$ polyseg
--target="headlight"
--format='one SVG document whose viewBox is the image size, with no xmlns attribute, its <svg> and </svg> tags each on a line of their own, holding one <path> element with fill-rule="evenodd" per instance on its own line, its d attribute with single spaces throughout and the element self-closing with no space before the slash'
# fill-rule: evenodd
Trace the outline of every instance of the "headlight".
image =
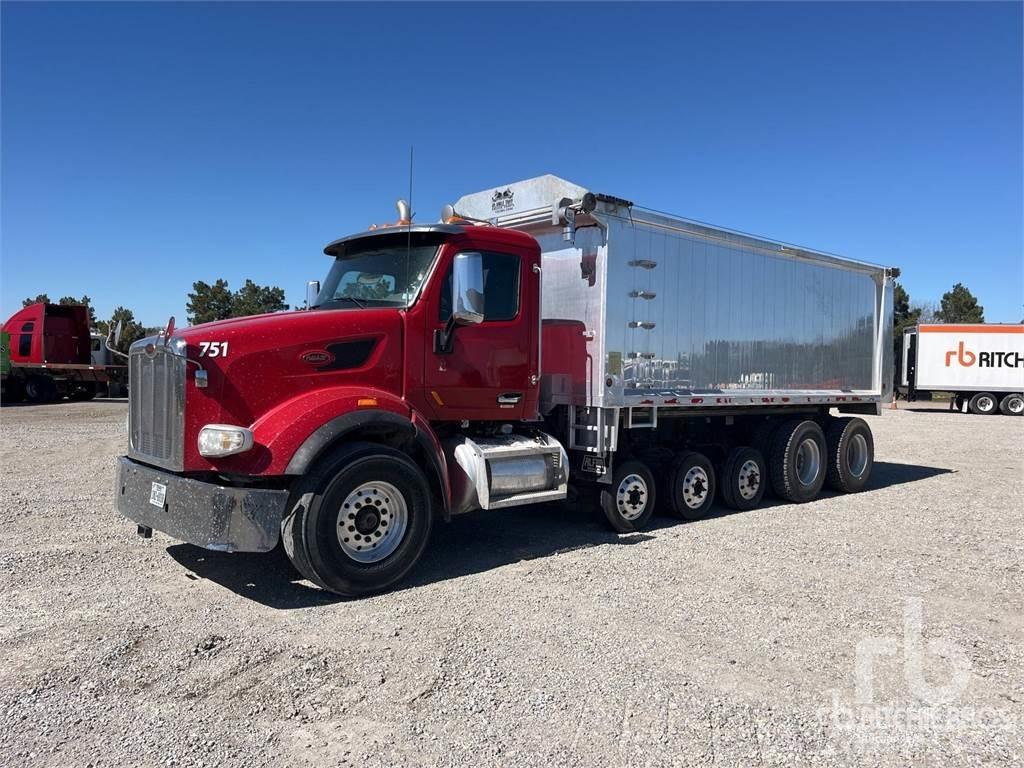
<svg viewBox="0 0 1024 768">
<path fill-rule="evenodd" d="M 212 424 L 206 426 L 199 432 L 198 445 L 199 452 L 202 456 L 213 457 L 225 456 L 239 453 L 249 450 L 253 445 L 253 436 L 251 430 L 230 425 Z"/>
</svg>

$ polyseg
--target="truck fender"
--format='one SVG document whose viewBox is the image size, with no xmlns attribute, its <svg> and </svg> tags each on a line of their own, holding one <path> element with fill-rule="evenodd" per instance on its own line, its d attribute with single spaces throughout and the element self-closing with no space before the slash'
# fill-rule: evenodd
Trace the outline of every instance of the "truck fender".
<svg viewBox="0 0 1024 768">
<path fill-rule="evenodd" d="M 427 421 L 413 410 L 411 419 L 400 414 L 383 410 L 373 409 L 346 413 L 331 419 L 315 430 L 295 451 L 285 470 L 285 475 L 303 475 L 328 448 L 344 439 L 344 435 L 368 428 L 379 427 L 403 436 L 414 442 L 429 464 L 441 492 L 442 516 L 446 521 L 450 519 L 451 497 L 446 461 L 439 441 Z"/>
</svg>

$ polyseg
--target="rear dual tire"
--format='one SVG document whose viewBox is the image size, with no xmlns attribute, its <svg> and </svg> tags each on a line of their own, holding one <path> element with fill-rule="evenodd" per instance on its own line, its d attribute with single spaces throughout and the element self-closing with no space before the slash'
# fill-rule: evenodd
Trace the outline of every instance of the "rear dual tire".
<svg viewBox="0 0 1024 768">
<path fill-rule="evenodd" d="M 795 503 L 804 503 L 814 499 L 825 484 L 835 490 L 845 493 L 859 492 L 867 486 L 873 467 L 874 447 L 872 434 L 866 422 L 861 418 L 846 417 L 829 420 L 825 432 L 814 420 L 794 420 L 783 423 L 775 433 L 769 462 L 773 489 L 780 498 Z"/>
<path fill-rule="evenodd" d="M 1024 396 L 1020 393 L 1013 393 L 1003 397 L 1000 403 L 999 409 L 1002 414 L 1012 416 L 1021 416 L 1024 412 Z"/>
<path fill-rule="evenodd" d="M 703 454 L 696 452 L 682 452 L 676 456 L 670 465 L 663 485 L 665 496 L 665 507 L 668 514 L 676 518 L 691 521 L 702 519 L 708 514 L 714 502 L 717 483 L 716 473 L 710 460 Z"/>
<path fill-rule="evenodd" d="M 826 482 L 830 488 L 845 493 L 852 493 L 862 491 L 869 480 L 873 465 L 874 447 L 872 434 L 866 422 L 859 418 L 837 418 L 830 422 L 825 432 L 828 449 L 828 467 L 826 477 Z"/>
<path fill-rule="evenodd" d="M 1000 408 L 1000 404 L 998 398 L 993 394 L 986 392 L 982 392 L 971 395 L 968 405 L 969 410 L 974 414 L 979 415 L 993 415 L 999 412 Z"/>
<path fill-rule="evenodd" d="M 826 472 L 827 450 L 825 436 L 820 426 L 814 420 L 796 420 L 784 422 L 774 434 L 769 462 L 769 468 L 773 489 L 780 498 L 795 503 L 805 503 L 814 499 L 820 491 L 825 481 Z"/>
<path fill-rule="evenodd" d="M 719 478 L 721 499 L 726 506 L 737 511 L 748 511 L 757 507 L 762 501 L 768 480 L 765 462 L 761 451 L 751 447 L 737 447 L 730 451 L 723 465 Z"/>
<path fill-rule="evenodd" d="M 359 597 L 387 589 L 404 577 L 416 564 L 426 547 L 433 523 L 429 486 L 420 468 L 403 453 L 387 447 L 365 443 L 346 446 L 332 453 L 297 484 L 291 496 L 288 513 L 282 523 L 282 540 L 285 551 L 299 573 L 322 588 L 346 597 Z"/>
</svg>

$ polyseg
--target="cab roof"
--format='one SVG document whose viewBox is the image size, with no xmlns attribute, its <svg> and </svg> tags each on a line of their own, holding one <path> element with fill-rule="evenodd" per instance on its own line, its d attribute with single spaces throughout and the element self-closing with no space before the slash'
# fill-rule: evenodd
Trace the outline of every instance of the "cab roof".
<svg viewBox="0 0 1024 768">
<path fill-rule="evenodd" d="M 433 224 L 419 224 L 386 226 L 350 235 L 331 242 L 323 249 L 326 255 L 338 257 L 344 255 L 347 247 L 357 241 L 363 241 L 378 237 L 393 237 L 411 234 L 420 240 L 426 236 L 437 235 L 438 242 L 459 235 L 467 235 L 472 238 L 524 245 L 536 242 L 532 237 L 516 230 L 508 229 L 482 224 L 457 224 L 435 223 Z"/>
</svg>

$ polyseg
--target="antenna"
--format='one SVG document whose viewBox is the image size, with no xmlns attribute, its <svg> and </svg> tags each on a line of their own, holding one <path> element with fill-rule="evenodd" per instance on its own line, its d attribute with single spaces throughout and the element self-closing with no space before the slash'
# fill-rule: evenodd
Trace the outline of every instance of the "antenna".
<svg viewBox="0 0 1024 768">
<path fill-rule="evenodd" d="M 413 207 L 413 172 L 414 146 L 410 143 L 409 158 L 409 193 L 408 198 L 409 208 L 407 238 L 405 289 L 408 296 L 407 301 L 412 299 L 410 288 L 411 272 L 411 249 L 412 221 L 414 216 Z"/>
</svg>

